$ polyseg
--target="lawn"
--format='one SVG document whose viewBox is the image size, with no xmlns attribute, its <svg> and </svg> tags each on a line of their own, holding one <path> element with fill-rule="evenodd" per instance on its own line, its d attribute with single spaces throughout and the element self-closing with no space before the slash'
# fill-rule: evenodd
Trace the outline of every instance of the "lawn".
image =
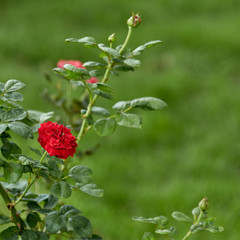
<svg viewBox="0 0 240 240">
<path fill-rule="evenodd" d="M 122 73 L 119 77 L 113 76 L 110 82 L 117 94 L 113 101 L 100 100 L 108 108 L 120 100 L 128 100 L 145 96 L 153 96 L 168 102 L 168 108 L 157 112 L 137 112 L 142 115 L 143 125 L 141 130 L 136 129 L 118 128 L 113 136 L 101 138 L 91 132 L 83 138 L 82 149 L 88 149 L 100 143 L 97 153 L 79 161 L 93 169 L 95 179 L 98 185 L 106 191 L 103 198 L 94 198 L 77 192 L 67 201 L 79 207 L 92 222 L 95 231 L 108 240 L 140 239 L 144 231 L 148 231 L 152 227 L 130 220 L 134 216 L 152 217 L 164 215 L 171 219 L 171 224 L 178 227 L 184 226 L 177 234 L 182 237 L 187 230 L 187 225 L 176 223 L 171 217 L 171 213 L 176 210 L 190 214 L 192 210 L 204 196 L 208 197 L 211 205 L 209 213 L 217 218 L 216 222 L 226 229 L 223 233 L 214 235 L 205 233 L 192 236 L 195 240 L 221 239 L 238 240 L 240 235 L 240 191 L 239 187 L 240 177 L 240 146 L 239 142 L 240 102 L 239 86 L 240 76 L 239 72 L 240 46 L 239 40 L 240 4 L 238 0 L 226 1 L 222 0 L 200 1 L 167 1 L 151 0 L 147 2 L 142 0 L 122 1 L 97 0 L 85 1 L 78 0 L 64 1 L 1 0 L 0 13 L 0 61 L 1 65 L 0 78 L 2 82 L 12 78 L 25 82 L 27 86 L 24 90 L 24 107 L 44 111 L 51 111 L 52 107 L 39 98 L 40 92 L 49 86 L 45 78 L 46 74 L 55 78 L 51 71 L 59 59 L 98 60 L 98 56 L 95 51 L 79 45 L 65 44 L 64 39 L 71 37 L 93 36 L 100 42 L 106 42 L 109 35 L 115 32 L 118 44 L 123 41 L 127 31 L 126 20 L 133 10 L 142 14 L 142 23 L 134 32 L 128 46 L 134 48 L 148 41 L 160 39 L 164 44 L 150 49 L 141 55 L 142 67 L 134 72 Z"/>
</svg>

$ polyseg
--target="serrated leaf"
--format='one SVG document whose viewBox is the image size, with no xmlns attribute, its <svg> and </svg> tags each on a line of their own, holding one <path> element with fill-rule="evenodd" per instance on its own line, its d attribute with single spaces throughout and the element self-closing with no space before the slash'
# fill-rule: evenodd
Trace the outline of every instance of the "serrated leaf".
<svg viewBox="0 0 240 240">
<path fill-rule="evenodd" d="M 5 94 L 4 97 L 8 100 L 12 101 L 16 102 L 14 101 L 18 102 L 23 101 L 23 95 L 21 93 L 17 92 L 9 92 Z"/>
<path fill-rule="evenodd" d="M 112 108 L 116 110 L 124 110 L 130 107 L 131 105 L 131 101 L 119 101 L 121 102 L 117 102 Z"/>
<path fill-rule="evenodd" d="M 103 67 L 107 65 L 105 64 L 94 61 L 87 61 L 89 62 L 85 62 L 83 65 L 83 67 Z"/>
<path fill-rule="evenodd" d="M 85 217 L 80 215 L 76 215 L 69 218 L 68 223 L 71 228 L 82 238 L 86 238 L 91 236 L 92 234 L 92 227 L 90 221 Z"/>
<path fill-rule="evenodd" d="M 15 163 L 9 162 L 11 163 L 6 163 L 4 167 L 4 177 L 7 181 L 9 183 L 15 183 L 22 177 L 23 173 L 23 169 L 21 165 L 17 163 Z"/>
<path fill-rule="evenodd" d="M 70 187 L 68 183 L 64 181 L 58 181 L 60 182 L 56 182 L 52 185 L 51 189 L 51 193 L 56 197 L 61 198 L 69 198 L 71 196 L 72 192 Z"/>
<path fill-rule="evenodd" d="M 144 110 L 156 110 L 161 109 L 168 106 L 167 105 L 164 101 L 163 101 L 160 99 L 152 97 L 142 97 L 144 98 L 140 98 L 132 100 L 130 106 L 133 107 L 138 107 Z"/>
<path fill-rule="evenodd" d="M 80 187 L 79 189 L 84 192 L 92 196 L 97 197 L 102 197 L 104 195 L 104 191 L 103 190 L 98 188 L 96 184 L 92 183 L 91 183 Z"/>
<path fill-rule="evenodd" d="M 77 165 L 70 169 L 68 176 L 69 176 L 75 181 L 83 184 L 87 184 L 93 181 L 92 178 L 92 171 L 89 167 L 81 165 Z"/>
<path fill-rule="evenodd" d="M 53 116 L 54 112 L 53 111 L 44 113 L 45 112 L 42 112 L 34 110 L 28 110 L 27 113 L 29 118 L 34 120 L 40 123 L 42 123 L 49 119 Z"/>
<path fill-rule="evenodd" d="M 193 221 L 190 217 L 185 214 L 181 212 L 176 211 L 172 213 L 172 217 L 176 220 L 182 222 L 187 222 L 192 223 Z"/>
<path fill-rule="evenodd" d="M 11 79 L 7 81 L 4 86 L 4 92 L 13 92 L 18 90 L 26 86 L 25 84 L 19 81 L 14 79 Z"/>
<path fill-rule="evenodd" d="M 118 112 L 116 116 L 116 120 L 117 124 L 122 126 L 134 128 L 141 128 L 141 122 L 142 122 L 140 117 L 138 115 L 134 114 L 129 114 L 121 112 Z"/>
<path fill-rule="evenodd" d="M 92 111 L 91 109 L 92 114 L 97 114 L 95 115 L 106 117 L 110 116 L 110 112 L 106 109 L 101 107 L 94 106 L 96 107 L 92 107 Z"/>
<path fill-rule="evenodd" d="M 81 39 L 73 38 L 69 38 L 65 40 L 65 42 L 80 43 L 96 43 L 96 40 L 92 37 L 86 36 L 88 37 L 79 38 Z"/>
<path fill-rule="evenodd" d="M 80 212 L 81 214 L 81 211 L 70 205 L 63 205 L 60 209 L 60 214 L 63 215 L 67 216 L 67 217 L 79 214 Z"/>
<path fill-rule="evenodd" d="M 110 118 L 102 118 L 104 119 L 100 119 L 95 122 L 93 126 L 96 132 L 101 136 L 107 136 L 113 134 L 116 128 L 116 121 L 114 119 Z"/>
<path fill-rule="evenodd" d="M 27 115 L 26 111 L 22 109 L 13 109 L 9 110 L 5 112 L 1 115 L 1 121 L 5 122 L 14 121 L 20 120 L 24 119 Z"/>
<path fill-rule="evenodd" d="M 4 215 L 0 215 L 0 225 L 6 224 L 10 222 L 11 221 L 9 217 Z"/>
<path fill-rule="evenodd" d="M 62 229 L 66 228 L 67 221 L 67 217 L 65 216 L 60 214 L 59 212 L 53 211 L 48 214 L 46 218 L 45 225 L 47 232 L 52 233 L 56 233 Z"/>
<path fill-rule="evenodd" d="M 159 40 L 154 40 L 156 41 L 152 41 L 145 43 L 145 44 L 138 47 L 134 50 L 133 49 L 132 53 L 134 56 L 139 55 L 145 50 L 148 48 L 149 48 L 158 44 L 162 44 L 163 42 Z"/>
<path fill-rule="evenodd" d="M 21 122 L 10 122 L 12 123 L 8 123 L 8 127 L 13 131 L 19 135 L 20 135 L 26 138 L 33 138 L 33 133 L 29 126 L 28 126 L 25 124 Z"/>
<path fill-rule="evenodd" d="M 125 58 L 124 63 L 130 66 L 135 68 L 136 67 L 140 67 L 141 63 L 141 61 L 136 59 L 130 58 L 127 59 L 126 60 Z"/>
<path fill-rule="evenodd" d="M 105 53 L 110 55 L 111 56 L 116 57 L 114 58 L 120 57 L 120 53 L 116 50 L 115 49 L 104 46 L 103 46 L 100 44 L 98 44 L 98 48 Z"/>
</svg>

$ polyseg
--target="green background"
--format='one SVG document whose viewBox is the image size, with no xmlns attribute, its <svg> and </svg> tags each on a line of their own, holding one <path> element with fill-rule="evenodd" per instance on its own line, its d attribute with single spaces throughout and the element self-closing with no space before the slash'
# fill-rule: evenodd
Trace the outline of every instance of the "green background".
<svg viewBox="0 0 240 240">
<path fill-rule="evenodd" d="M 88 1 L 74 0 L 67 1 L 59 0 L 44 0 L 40 1 L 26 0 L 0 0 L 0 81 L 4 82 L 12 78 L 22 81 L 28 85 L 23 91 L 25 98 L 24 104 L 26 108 L 50 111 L 52 107 L 39 98 L 41 90 L 48 86 L 44 76 L 50 74 L 59 59 L 72 59 L 84 61 L 97 60 L 99 54 L 80 45 L 65 44 L 64 39 L 72 37 L 94 36 L 98 42 L 106 42 L 107 37 L 115 31 L 118 45 L 123 42 L 127 31 L 126 22 L 132 11 L 141 12 L 143 22 L 134 32 L 128 46 L 134 48 L 146 42 L 159 39 L 164 41 L 164 45 L 154 47 L 141 55 L 142 67 L 133 73 L 122 73 L 120 77 L 112 77 L 111 83 L 116 93 L 115 99 L 109 103 L 105 100 L 100 103 L 108 108 L 119 100 L 130 100 L 138 97 L 153 96 L 166 101 L 170 107 L 161 111 L 153 112 L 139 112 L 143 119 L 143 130 L 131 129 L 119 127 L 113 136 L 100 138 L 92 132 L 85 136 L 82 145 L 82 149 L 90 148 L 99 143 L 101 146 L 96 154 L 78 161 L 93 168 L 95 179 L 98 185 L 105 190 L 105 196 L 100 199 L 87 196 L 82 193 L 74 193 L 72 198 L 67 202 L 78 206 L 91 221 L 96 232 L 107 240 L 140 239 L 144 231 L 150 231 L 152 227 L 131 220 L 132 216 L 152 217 L 162 215 L 169 217 L 172 224 L 179 229 L 177 239 L 181 239 L 188 227 L 185 223 L 179 224 L 169 216 L 175 210 L 191 214 L 191 211 L 204 196 L 208 197 L 211 205 L 210 215 L 217 217 L 216 223 L 226 228 L 224 233 L 215 235 L 208 233 L 194 235 L 191 239 L 240 239 L 240 191 L 239 187 L 240 177 L 240 145 L 239 141 L 240 103 L 239 85 L 240 35 L 239 27 L 240 17 L 240 2 L 236 0 L 216 0 L 204 1 L 176 0 L 172 1 L 162 0 L 141 0 L 123 1 L 93 0 Z"/>
</svg>

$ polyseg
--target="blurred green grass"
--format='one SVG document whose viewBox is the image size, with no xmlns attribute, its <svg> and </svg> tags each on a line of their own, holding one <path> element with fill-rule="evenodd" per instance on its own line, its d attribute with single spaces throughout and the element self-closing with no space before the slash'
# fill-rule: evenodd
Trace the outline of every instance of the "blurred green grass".
<svg viewBox="0 0 240 240">
<path fill-rule="evenodd" d="M 98 60 L 98 54 L 82 46 L 65 44 L 64 39 L 70 37 L 82 37 L 88 35 L 95 37 L 98 42 L 105 42 L 108 35 L 115 31 L 118 43 L 123 41 L 127 30 L 125 22 L 132 10 L 141 12 L 143 20 L 141 26 L 135 30 L 129 45 L 132 48 L 151 40 L 162 39 L 165 45 L 148 50 L 141 56 L 142 68 L 133 73 L 124 73 L 119 77 L 113 77 L 111 83 L 116 91 L 114 102 L 145 96 L 159 97 L 168 103 L 169 108 L 158 112 L 141 112 L 143 119 L 143 130 L 119 128 L 114 135 L 106 138 L 100 138 L 91 133 L 84 138 L 82 148 L 86 149 L 100 143 L 101 147 L 96 154 L 85 159 L 83 163 L 92 167 L 97 184 L 105 190 L 105 196 L 99 200 L 76 192 L 69 201 L 79 207 L 92 222 L 95 230 L 103 236 L 105 240 L 132 239 L 140 239 L 144 231 L 150 230 L 150 226 L 131 221 L 131 216 L 142 216 L 151 217 L 159 215 L 165 215 L 170 218 L 171 212 L 177 210 L 191 214 L 191 210 L 203 196 L 208 196 L 211 205 L 210 214 L 217 217 L 217 223 L 225 227 L 225 232 L 219 235 L 207 234 L 196 235 L 192 239 L 239 239 L 240 231 L 240 211 L 239 198 L 240 164 L 239 131 L 240 113 L 239 76 L 240 45 L 239 40 L 240 2 L 236 0 L 228 1 L 221 0 L 201 1 L 167 1 L 151 0 L 147 2 L 142 0 L 122 1 L 95 0 L 89 1 L 73 0 L 69 1 L 55 0 L 50 1 L 10 0 L 1 0 L 0 17 L 0 61 L 1 65 L 0 78 L 3 82 L 11 78 L 21 80 L 29 85 L 24 90 L 25 100 L 24 105 L 28 108 L 48 111 L 52 108 L 39 98 L 40 91 L 47 86 L 43 74 L 49 73 L 59 59 Z M 113 102 L 100 101 L 109 108 Z M 179 230 L 179 236 L 183 235 L 185 231 Z M 183 226 L 171 221 L 176 226 Z"/>
</svg>

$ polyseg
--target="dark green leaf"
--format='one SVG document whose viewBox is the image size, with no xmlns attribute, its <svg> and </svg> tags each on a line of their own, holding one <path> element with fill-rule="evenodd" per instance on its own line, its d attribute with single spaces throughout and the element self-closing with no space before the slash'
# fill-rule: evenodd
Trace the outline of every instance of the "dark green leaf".
<svg viewBox="0 0 240 240">
<path fill-rule="evenodd" d="M 172 213 L 172 217 L 176 220 L 182 222 L 187 222 L 192 223 L 193 221 L 190 217 L 185 214 L 184 213 L 175 211 L 175 212 Z"/>
<path fill-rule="evenodd" d="M 11 130 L 20 135 L 26 138 L 33 138 L 33 133 L 29 126 L 28 126 L 25 124 L 21 122 L 12 122 L 8 124 L 8 126 Z"/>
<path fill-rule="evenodd" d="M 22 109 L 11 109 L 11 110 L 4 112 L 1 116 L 1 120 L 4 122 L 15 121 L 24 119 L 27 115 L 26 111 Z"/>
<path fill-rule="evenodd" d="M 57 204 L 58 202 L 58 198 L 55 197 L 51 194 L 47 194 L 48 196 L 48 198 L 44 200 L 46 201 L 43 207 L 45 209 L 50 209 L 54 208 Z"/>
<path fill-rule="evenodd" d="M 101 107 L 94 106 L 96 107 L 92 107 L 92 111 L 91 109 L 92 114 L 97 114 L 95 115 L 106 117 L 110 116 L 110 112 L 106 109 Z"/>
<path fill-rule="evenodd" d="M 67 221 L 67 217 L 63 215 L 62 215 L 58 212 L 55 211 L 51 212 L 47 215 L 45 224 L 47 232 L 52 233 L 56 233 L 62 229 L 66 228 Z"/>
<path fill-rule="evenodd" d="M 154 40 L 156 41 L 151 41 L 147 43 L 145 43 L 145 44 L 138 47 L 134 50 L 133 51 L 132 53 L 134 56 L 139 55 L 146 49 L 156 45 L 158 44 L 162 44 L 163 42 L 159 40 Z"/>
<path fill-rule="evenodd" d="M 5 84 L 4 89 L 5 92 L 13 92 L 18 90 L 24 87 L 25 86 L 26 86 L 25 84 L 17 80 L 11 79 L 12 80 L 8 80 Z"/>
<path fill-rule="evenodd" d="M 23 169 L 21 165 L 17 163 L 15 163 L 9 162 L 11 163 L 6 163 L 4 167 L 4 177 L 7 181 L 9 183 L 15 183 L 22 177 L 23 173 Z"/>
<path fill-rule="evenodd" d="M 66 70 L 68 77 L 72 80 L 79 80 L 84 79 L 86 80 L 91 78 L 90 74 L 89 73 L 86 69 L 80 68 L 78 68 L 70 64 L 65 64 L 64 67 L 65 71 Z"/>
<path fill-rule="evenodd" d="M 72 192 L 70 187 L 68 183 L 64 181 L 58 181 L 60 182 L 56 182 L 52 185 L 51 189 L 51 193 L 56 197 L 61 198 L 68 198 L 70 197 Z"/>
<path fill-rule="evenodd" d="M 134 128 L 141 128 L 141 119 L 138 115 L 134 114 L 129 114 L 121 112 L 118 112 L 116 116 L 116 120 L 117 124 L 122 126 Z"/>
<path fill-rule="evenodd" d="M 87 62 L 86 62 L 82 65 L 85 67 L 103 67 L 107 65 L 105 64 L 94 61 L 89 61 Z"/>
<path fill-rule="evenodd" d="M 40 232 L 38 231 L 36 232 L 38 236 L 38 240 L 49 240 L 49 237 L 47 233 L 43 232 Z"/>
<path fill-rule="evenodd" d="M 17 102 L 22 101 L 23 101 L 23 95 L 21 93 L 17 92 L 10 92 L 8 93 L 7 93 L 3 96 L 8 100 L 16 102 L 15 101 Z"/>
<path fill-rule="evenodd" d="M 27 216 L 26 220 L 28 224 L 30 227 L 31 228 L 37 227 L 36 226 L 37 224 L 41 219 L 38 213 L 36 212 L 30 212 Z"/>
<path fill-rule="evenodd" d="M 12 142 L 5 139 L 4 141 L 4 139 L 2 140 L 3 144 L 1 148 L 1 152 L 3 156 L 7 159 L 10 159 L 15 157 L 10 156 L 16 154 L 21 154 L 22 151 L 21 150 L 19 146 Z"/>
<path fill-rule="evenodd" d="M 99 49 L 105 53 L 109 54 L 111 56 L 116 57 L 114 58 L 120 57 L 120 53 L 116 50 L 115 49 L 103 46 L 100 44 L 98 44 Z"/>
<path fill-rule="evenodd" d="M 51 158 L 48 162 L 48 166 L 49 174 L 55 179 L 60 179 L 62 176 L 62 171 L 59 169 L 56 161 L 52 159 Z"/>
<path fill-rule="evenodd" d="M 93 126 L 95 130 L 100 136 L 105 136 L 110 135 L 115 132 L 116 126 L 116 121 L 114 119 L 110 118 L 102 118 L 104 119 L 100 119 L 95 122 Z"/>
<path fill-rule="evenodd" d="M 35 211 L 39 211 L 41 208 L 37 203 L 33 201 L 29 201 L 27 204 L 28 208 L 31 210 Z"/>
<path fill-rule="evenodd" d="M 136 59 L 128 58 L 129 59 L 125 59 L 124 62 L 126 64 L 130 66 L 135 68 L 136 67 L 140 67 L 141 63 L 141 61 Z"/>
<path fill-rule="evenodd" d="M 113 69 L 119 71 L 134 71 L 134 68 L 130 66 L 126 65 L 116 65 L 116 67 L 115 65 Z"/>
<path fill-rule="evenodd" d="M 92 37 L 84 37 L 79 39 L 75 38 L 69 38 L 65 40 L 65 42 L 80 43 L 96 43 L 96 40 Z"/>
<path fill-rule="evenodd" d="M 98 188 L 96 184 L 92 183 L 91 183 L 80 187 L 80 190 L 92 196 L 97 197 L 102 197 L 104 193 L 104 191 L 103 190 Z"/>
<path fill-rule="evenodd" d="M 85 238 L 86 238 L 92 235 L 92 227 L 90 221 L 86 218 L 83 216 L 78 215 L 70 217 L 68 223 L 69 225 L 80 237 Z"/>
<path fill-rule="evenodd" d="M 69 173 L 67 174 L 75 181 L 83 184 L 87 184 L 91 182 L 92 182 L 92 171 L 89 167 L 81 165 L 77 165 L 70 169 Z"/>
<path fill-rule="evenodd" d="M 60 209 L 60 214 L 63 215 L 67 216 L 67 217 L 75 215 L 81 213 L 81 211 L 70 205 L 63 205 Z"/>
<path fill-rule="evenodd" d="M 18 236 L 17 236 L 19 233 L 19 228 L 15 226 L 11 226 L 1 232 L 0 235 L 0 239 L 3 240 L 17 240 L 18 238 Z"/>
<path fill-rule="evenodd" d="M 0 225 L 2 225 L 10 222 L 10 218 L 9 217 L 4 215 L 0 215 Z"/>
<path fill-rule="evenodd" d="M 168 106 L 167 105 L 167 104 L 161 100 L 157 98 L 151 97 L 145 97 L 141 98 L 135 99 L 131 101 L 131 106 L 134 107 L 138 107 L 144 110 L 156 110 L 161 109 Z"/>
</svg>

